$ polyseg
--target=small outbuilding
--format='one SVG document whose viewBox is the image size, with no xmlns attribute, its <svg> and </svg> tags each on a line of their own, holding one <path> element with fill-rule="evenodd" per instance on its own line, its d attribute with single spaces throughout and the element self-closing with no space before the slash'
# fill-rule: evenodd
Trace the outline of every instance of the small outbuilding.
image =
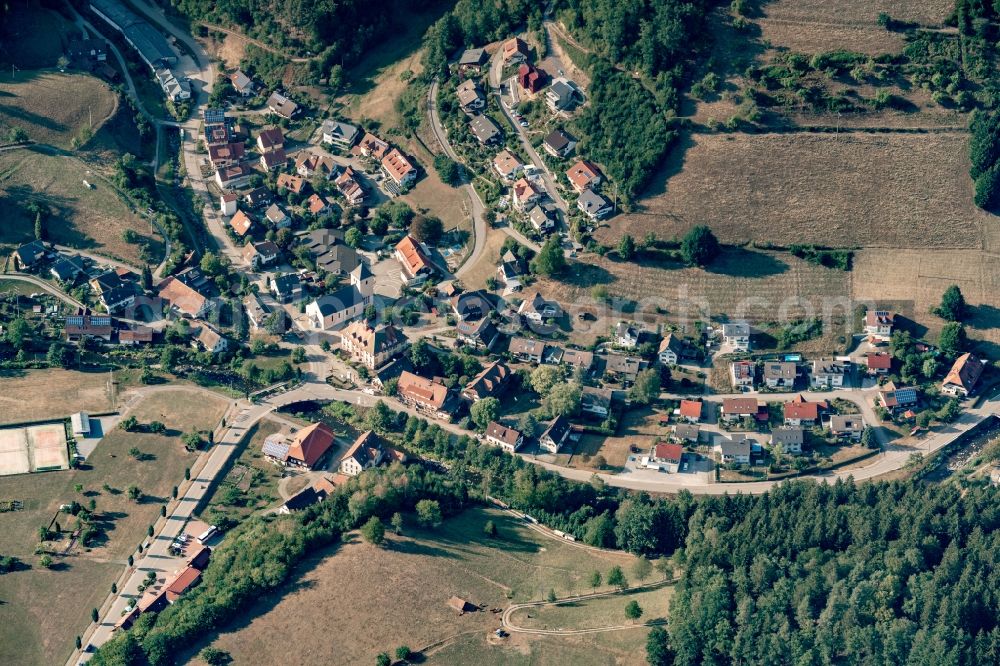
<svg viewBox="0 0 1000 666">
<path fill-rule="evenodd" d="M 78 412 L 71 415 L 71 421 L 73 433 L 75 437 L 88 437 L 90 433 L 90 418 L 88 412 Z"/>
<path fill-rule="evenodd" d="M 467 612 L 474 612 L 478 610 L 478 607 L 467 601 L 457 596 L 452 596 L 448 602 L 448 606 L 453 609 L 461 615 Z"/>
</svg>

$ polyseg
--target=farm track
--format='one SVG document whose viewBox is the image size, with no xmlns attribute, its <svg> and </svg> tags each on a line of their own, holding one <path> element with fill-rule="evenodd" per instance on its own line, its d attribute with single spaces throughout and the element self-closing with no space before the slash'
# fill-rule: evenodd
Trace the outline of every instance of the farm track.
<svg viewBox="0 0 1000 666">
<path fill-rule="evenodd" d="M 294 63 L 308 63 L 315 59 L 319 56 L 305 57 L 289 57 L 285 52 L 268 45 L 261 41 L 234 30 L 205 22 L 198 22 L 198 25 L 203 27 L 211 31 L 216 31 L 221 32 L 253 45 L 261 49 L 284 58 Z"/>
<path fill-rule="evenodd" d="M 565 636 L 599 633 L 662 625 L 667 621 L 652 621 L 647 623 L 619 625 L 581 629 L 535 629 L 517 626 L 511 623 L 510 616 L 515 612 L 523 609 L 577 602 L 612 596 L 618 596 L 638 592 L 658 589 L 675 583 L 677 579 L 666 579 L 624 590 L 615 590 L 575 596 L 558 599 L 554 602 L 544 601 L 536 601 L 510 605 L 501 616 L 501 623 L 503 628 L 512 633 L 540 635 Z"/>
</svg>

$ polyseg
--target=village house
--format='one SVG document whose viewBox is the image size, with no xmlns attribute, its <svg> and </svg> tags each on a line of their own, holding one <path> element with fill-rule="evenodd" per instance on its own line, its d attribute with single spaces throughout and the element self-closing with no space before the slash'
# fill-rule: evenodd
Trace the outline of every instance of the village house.
<svg viewBox="0 0 1000 666">
<path fill-rule="evenodd" d="M 562 359 L 562 363 L 574 368 L 576 368 L 584 372 L 588 372 L 592 369 L 594 361 L 594 355 L 591 351 L 572 349 L 565 349 Z"/>
<path fill-rule="evenodd" d="M 308 255 L 312 260 L 317 270 L 336 275 L 348 275 L 362 264 L 362 260 L 357 250 L 344 243 L 344 232 L 340 230 L 326 229 L 318 229 L 301 234 L 298 238 L 299 245 L 307 250 Z"/>
<path fill-rule="evenodd" d="M 417 174 L 417 170 L 407 158 L 397 149 L 393 148 L 389 152 L 381 161 L 381 166 L 382 170 L 389 179 L 399 187 L 404 187 L 410 185 L 415 181 Z"/>
<path fill-rule="evenodd" d="M 511 355 L 523 361 L 533 363 L 541 363 L 545 347 L 544 342 L 523 337 L 512 337 L 509 344 L 508 350 Z"/>
<path fill-rule="evenodd" d="M 867 310 L 865 317 L 865 333 L 872 342 L 887 342 L 891 339 L 894 323 L 894 316 L 891 312 L 880 310 Z"/>
<path fill-rule="evenodd" d="M 340 460 L 339 469 L 340 473 L 351 477 L 359 475 L 366 470 L 388 462 L 392 456 L 388 448 L 379 436 L 372 431 L 368 430 L 360 434 Z"/>
<path fill-rule="evenodd" d="M 140 325 L 134 325 L 119 329 L 118 334 L 118 341 L 120 345 L 131 346 L 136 346 L 142 344 L 150 344 L 153 342 L 154 332 L 152 328 Z"/>
<path fill-rule="evenodd" d="M 771 434 L 771 443 L 772 449 L 785 454 L 800 455 L 802 451 L 805 435 L 804 429 L 800 427 L 784 426 L 773 430 Z"/>
<path fill-rule="evenodd" d="M 958 358 L 941 384 L 941 392 L 947 395 L 959 397 L 967 397 L 974 392 L 985 367 L 982 361 L 970 353 L 965 353 Z"/>
<path fill-rule="evenodd" d="M 511 190 L 512 203 L 517 210 L 525 210 L 531 205 L 537 203 L 542 197 L 543 191 L 530 181 L 523 177 L 514 183 Z"/>
<path fill-rule="evenodd" d="M 698 423 L 701 419 L 703 405 L 701 401 L 682 399 L 678 411 L 679 418 L 689 423 Z"/>
<path fill-rule="evenodd" d="M 455 407 L 455 403 L 447 387 L 442 383 L 434 379 L 428 379 L 404 370 L 400 375 L 397 382 L 397 396 L 401 402 L 440 420 L 450 421 Z"/>
<path fill-rule="evenodd" d="M 751 346 L 750 333 L 750 326 L 745 322 L 732 323 L 724 324 L 722 328 L 723 343 L 735 351 L 749 351 Z"/>
<path fill-rule="evenodd" d="M 611 202 L 599 193 L 591 189 L 587 189 L 582 192 L 577 200 L 577 208 L 592 220 L 598 220 L 602 219 L 611 213 L 613 209 Z"/>
<path fill-rule="evenodd" d="M 763 365 L 763 377 L 766 387 L 773 389 L 789 389 L 793 388 L 797 373 L 797 365 L 793 362 L 765 361 Z"/>
<path fill-rule="evenodd" d="M 505 64 L 517 64 L 525 62 L 530 59 L 530 52 L 526 43 L 519 38 L 515 37 L 504 42 L 502 46 L 502 59 Z"/>
<path fill-rule="evenodd" d="M 675 335 L 671 332 L 666 335 L 661 341 L 658 350 L 658 359 L 661 365 L 673 365 L 678 363 L 683 353 L 684 348 L 684 344 L 680 337 Z"/>
<path fill-rule="evenodd" d="M 528 221 L 532 227 L 536 231 L 541 234 L 547 234 L 554 230 L 556 225 L 556 221 L 553 216 L 554 214 L 554 206 L 547 204 L 533 205 L 528 212 Z"/>
<path fill-rule="evenodd" d="M 363 320 L 358 320 L 347 325 L 341 332 L 341 349 L 349 355 L 352 361 L 359 363 L 371 370 L 377 369 L 408 348 L 409 342 L 403 333 L 390 323 L 373 326 L 368 322 Z"/>
<path fill-rule="evenodd" d="M 511 182 L 520 177 L 524 169 L 524 164 L 509 150 L 505 148 L 497 154 L 493 161 L 493 167 L 495 172 L 506 181 Z"/>
<path fill-rule="evenodd" d="M 142 293 L 138 286 L 132 283 L 124 283 L 119 286 L 104 290 L 100 293 L 99 298 L 100 302 L 108 313 L 113 313 L 124 309 L 133 305 L 137 297 Z"/>
<path fill-rule="evenodd" d="M 347 201 L 349 205 L 356 206 L 363 202 L 365 198 L 365 192 L 352 167 L 348 166 L 344 170 L 334 181 L 335 185 Z"/>
<path fill-rule="evenodd" d="M 239 69 L 228 75 L 228 77 L 237 94 L 243 97 L 250 97 L 255 93 L 256 87 L 252 79 Z"/>
<path fill-rule="evenodd" d="M 244 201 L 248 207 L 255 210 L 262 208 L 270 204 L 273 200 L 273 193 L 265 186 L 261 186 L 253 189 L 244 196 Z"/>
<path fill-rule="evenodd" d="M 518 309 L 518 313 L 527 320 L 534 323 L 539 324 L 546 320 L 558 319 L 562 317 L 563 313 L 562 309 L 558 302 L 544 299 L 539 292 L 535 291 L 522 301 Z"/>
<path fill-rule="evenodd" d="M 672 439 L 681 443 L 690 443 L 695 444 L 699 441 L 701 430 L 699 426 L 690 424 L 677 424 L 672 427 Z"/>
<path fill-rule="evenodd" d="M 476 349 L 482 349 L 489 350 L 493 347 L 500 335 L 499 330 L 487 317 L 472 321 L 459 321 L 456 325 L 456 332 L 458 341 Z"/>
<path fill-rule="evenodd" d="M 245 147 L 243 142 L 233 142 L 231 143 L 209 146 L 208 151 L 209 159 L 213 167 L 217 169 L 239 163 L 245 156 Z"/>
<path fill-rule="evenodd" d="M 552 454 L 558 454 L 560 450 L 565 444 L 571 433 L 571 425 L 568 419 L 561 415 L 555 418 L 548 426 L 539 439 L 539 444 L 540 448 Z"/>
<path fill-rule="evenodd" d="M 522 283 L 521 279 L 525 273 L 521 263 L 519 260 L 510 261 L 506 260 L 502 260 L 497 269 L 497 279 L 505 286 L 505 292 L 514 292 L 519 291 L 522 287 Z"/>
<path fill-rule="evenodd" d="M 735 465 L 750 464 L 751 442 L 742 435 L 735 435 L 731 438 L 725 438 L 715 443 L 713 447 L 713 451 L 716 455 L 718 462 L 722 464 Z"/>
<path fill-rule="evenodd" d="M 306 201 L 304 205 L 306 210 L 310 215 L 317 216 L 324 214 L 330 210 L 330 204 L 323 196 L 317 193 L 313 193 Z"/>
<path fill-rule="evenodd" d="M 310 187 L 309 182 L 299 175 L 282 173 L 278 175 L 276 185 L 279 190 L 284 189 L 290 193 L 301 195 L 305 193 Z"/>
<path fill-rule="evenodd" d="M 547 135 L 543 141 L 543 149 L 552 156 L 558 158 L 564 158 L 570 155 L 577 145 L 577 139 L 562 129 L 555 129 Z"/>
<path fill-rule="evenodd" d="M 82 258 L 76 255 L 70 255 L 56 254 L 56 260 L 49 271 L 53 278 L 66 285 L 72 285 L 80 275 L 85 273 L 86 267 Z"/>
<path fill-rule="evenodd" d="M 228 349 L 229 343 L 228 339 L 224 336 L 216 329 L 206 322 L 202 321 L 195 322 L 197 328 L 193 329 L 194 336 L 192 340 L 192 345 L 202 350 L 211 354 L 216 354 L 224 352 Z"/>
<path fill-rule="evenodd" d="M 641 335 L 641 331 L 633 325 L 623 321 L 617 323 L 614 333 L 614 344 L 620 347 L 631 348 L 638 347 Z"/>
<path fill-rule="evenodd" d="M 241 210 L 237 210 L 234 216 L 228 222 L 228 224 L 236 236 L 241 239 L 247 237 L 253 226 L 253 221 L 246 213 Z"/>
<path fill-rule="evenodd" d="M 107 42 L 102 39 L 76 39 L 69 42 L 66 52 L 67 58 L 73 62 L 87 66 L 94 63 L 107 61 Z"/>
<path fill-rule="evenodd" d="M 334 178 L 338 172 L 338 167 L 335 161 L 331 157 L 307 151 L 302 151 L 297 157 L 295 163 L 297 174 L 305 178 L 310 178 L 315 175 L 319 175 L 328 180 Z"/>
<path fill-rule="evenodd" d="M 220 195 L 220 213 L 224 216 L 229 216 L 234 215 L 238 208 L 239 194 L 234 192 L 228 192 Z"/>
<path fill-rule="evenodd" d="M 494 304 L 493 297 L 487 292 L 483 290 L 475 290 L 460 293 L 452 297 L 449 302 L 452 308 L 453 313 L 461 320 L 477 320 L 489 315 L 494 309 Z"/>
<path fill-rule="evenodd" d="M 486 98 L 476 81 L 472 79 L 466 79 L 459 84 L 456 88 L 456 94 L 461 108 L 467 112 L 479 110 L 485 106 Z"/>
<path fill-rule="evenodd" d="M 465 386 L 461 394 L 462 398 L 473 403 L 489 397 L 497 398 L 502 394 L 510 380 L 511 370 L 501 361 L 494 361 L 488 365 Z"/>
<path fill-rule="evenodd" d="M 895 416 L 917 406 L 919 397 L 917 388 L 913 387 L 897 387 L 894 382 L 887 382 L 878 392 L 875 399 L 875 404 L 885 409 Z"/>
<path fill-rule="evenodd" d="M 489 58 L 488 54 L 485 49 L 481 48 L 466 49 L 460 57 L 458 62 L 458 66 L 461 72 L 465 73 L 472 72 L 480 72 L 482 66 L 488 62 Z"/>
<path fill-rule="evenodd" d="M 531 94 L 537 93 L 544 87 L 545 79 L 545 73 L 528 63 L 522 63 L 518 69 L 517 78 L 519 86 L 525 91 Z"/>
<path fill-rule="evenodd" d="M 15 250 L 14 255 L 19 265 L 22 269 L 31 268 L 48 254 L 48 250 L 45 245 L 41 240 L 35 240 L 20 246 Z"/>
<path fill-rule="evenodd" d="M 322 123 L 321 130 L 323 143 L 330 144 L 335 144 L 346 147 L 352 146 L 359 135 L 361 131 L 359 127 L 351 124 L 331 119 L 327 119 Z"/>
<path fill-rule="evenodd" d="M 314 469 L 327 453 L 335 444 L 335 434 L 325 423 L 318 422 L 299 430 L 291 436 L 278 434 L 272 435 L 266 438 L 262 451 L 268 460 L 287 466 Z"/>
<path fill-rule="evenodd" d="M 290 120 L 300 112 L 299 105 L 281 93 L 274 91 L 267 100 L 267 106 L 269 111 L 283 118 Z"/>
<path fill-rule="evenodd" d="M 555 78 L 545 94 L 546 102 L 550 110 L 554 113 L 562 111 L 569 111 L 582 101 L 582 95 L 574 83 L 564 78 Z"/>
<path fill-rule="evenodd" d="M 657 442 L 651 448 L 647 459 L 643 462 L 645 467 L 653 469 L 657 469 L 670 473 L 678 473 L 683 456 L 683 448 L 680 444 Z"/>
<path fill-rule="evenodd" d="M 581 396 L 580 409 L 582 413 L 588 414 L 598 418 L 605 419 L 609 416 L 613 399 L 613 393 L 611 389 L 604 389 L 587 386 L 583 386 L 581 392 Z"/>
<path fill-rule="evenodd" d="M 892 364 L 892 356 L 886 352 L 870 352 L 865 354 L 865 362 L 867 374 L 872 375 L 882 375 L 886 374 L 891 370 Z"/>
<path fill-rule="evenodd" d="M 470 131 L 479 143 L 483 145 L 488 145 L 498 141 L 504 136 L 499 126 L 486 114 L 478 114 L 473 116 L 469 123 Z"/>
<path fill-rule="evenodd" d="M 566 171 L 566 176 L 574 190 L 579 194 L 588 189 L 593 189 L 601 184 L 602 180 L 601 174 L 597 167 L 590 162 L 585 160 L 579 160 Z"/>
<path fill-rule="evenodd" d="M 830 416 L 826 426 L 834 436 L 841 440 L 852 441 L 857 441 L 861 440 L 865 427 L 865 423 L 860 415 L 845 415 L 835 414 Z"/>
<path fill-rule="evenodd" d="M 731 423 L 744 419 L 754 419 L 767 418 L 766 406 L 762 409 L 756 398 L 727 398 L 723 400 L 721 412 L 721 417 L 724 422 Z"/>
<path fill-rule="evenodd" d="M 792 400 L 784 404 L 783 408 L 784 424 L 788 426 L 812 426 L 819 423 L 821 412 L 827 409 L 827 402 L 822 402 L 810 401 L 805 400 L 803 396 L 799 395 Z"/>
<path fill-rule="evenodd" d="M 356 152 L 365 157 L 370 157 L 380 162 L 390 151 L 390 145 L 385 141 L 368 132 L 364 136 L 355 148 Z"/>
<path fill-rule="evenodd" d="M 257 138 L 257 142 L 258 150 L 263 153 L 284 149 L 284 135 L 281 129 L 277 127 L 269 127 L 260 131 Z"/>
<path fill-rule="evenodd" d="M 395 258 L 400 263 L 404 283 L 411 286 L 424 281 L 433 273 L 433 266 L 429 257 L 421 244 L 408 234 L 395 246 L 394 253 Z"/>
<path fill-rule="evenodd" d="M 845 381 L 850 365 L 846 362 L 837 360 L 822 359 L 813 361 L 811 377 L 811 384 L 813 388 L 839 388 L 844 386 Z"/>
<path fill-rule="evenodd" d="M 289 228 L 292 223 L 290 216 L 276 203 L 268 207 L 265 213 L 265 217 L 271 227 L 278 229 Z"/>
<path fill-rule="evenodd" d="M 514 454 L 524 443 L 524 436 L 520 431 L 497 422 L 491 421 L 487 426 L 484 437 L 486 442 Z"/>
<path fill-rule="evenodd" d="M 87 338 L 95 338 L 110 342 L 114 327 L 114 319 L 108 315 L 77 314 L 66 316 L 64 323 L 64 335 L 68 341 L 77 341 Z"/>
<path fill-rule="evenodd" d="M 251 292 L 243 299 L 243 305 L 251 331 L 257 331 L 263 328 L 265 321 L 270 314 L 270 310 L 263 302 L 257 293 Z"/>
<path fill-rule="evenodd" d="M 215 180 L 220 189 L 238 189 L 247 185 L 254 172 L 247 164 L 233 164 L 216 170 Z"/>
<path fill-rule="evenodd" d="M 362 315 L 365 308 L 373 302 L 374 288 L 374 277 L 366 264 L 362 263 L 350 273 L 350 284 L 345 286 L 334 292 L 317 298 L 306 306 L 306 314 L 313 328 L 324 331 L 334 329 Z"/>
<path fill-rule="evenodd" d="M 303 293 L 302 284 L 298 275 L 293 273 L 275 276 L 269 276 L 269 290 L 276 300 L 280 303 L 293 303 L 301 300 Z"/>
<path fill-rule="evenodd" d="M 647 367 L 647 362 L 643 359 L 617 354 L 605 355 L 605 376 L 610 379 L 620 382 L 623 386 L 628 386 L 635 382 L 639 372 Z"/>
<path fill-rule="evenodd" d="M 158 287 L 160 298 L 167 302 L 174 310 L 196 319 L 202 317 L 212 309 L 212 303 L 209 299 L 174 276 L 170 276 L 161 282 Z"/>
<path fill-rule="evenodd" d="M 279 148 L 272 151 L 266 152 L 261 155 L 260 160 L 261 168 L 265 171 L 270 171 L 276 168 L 283 168 L 288 159 L 284 150 L 285 149 Z"/>
</svg>

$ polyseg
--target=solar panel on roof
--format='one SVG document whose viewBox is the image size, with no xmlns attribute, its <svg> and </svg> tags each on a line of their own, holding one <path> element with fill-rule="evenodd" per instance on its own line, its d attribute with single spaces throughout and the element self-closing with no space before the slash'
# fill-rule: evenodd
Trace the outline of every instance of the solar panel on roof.
<svg viewBox="0 0 1000 666">
<path fill-rule="evenodd" d="M 264 454 L 280 460 L 286 459 L 290 447 L 287 443 L 276 441 L 265 441 L 262 450 Z"/>
<path fill-rule="evenodd" d="M 225 122 L 225 112 L 223 109 L 215 108 L 209 108 L 204 110 L 204 121 L 206 125 L 215 124 L 220 124 Z"/>
</svg>

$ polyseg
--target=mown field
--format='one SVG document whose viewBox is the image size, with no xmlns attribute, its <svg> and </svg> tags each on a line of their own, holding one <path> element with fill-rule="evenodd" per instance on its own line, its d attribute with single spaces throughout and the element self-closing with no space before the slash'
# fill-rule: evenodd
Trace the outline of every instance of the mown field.
<svg viewBox="0 0 1000 666">
<path fill-rule="evenodd" d="M 645 645 L 647 630 L 639 628 L 622 631 L 572 636 L 551 636 L 515 634 L 501 642 L 494 641 L 481 633 L 463 634 L 445 645 L 430 651 L 425 663 L 431 666 L 450 666 L 456 664 L 474 664 L 478 666 L 534 666 L 540 664 L 570 664 L 577 666 L 646 666 Z"/>
<path fill-rule="evenodd" d="M 0 77 L 0 126 L 22 128 L 33 141 L 69 149 L 73 140 L 84 138 L 87 132 L 96 132 L 105 121 L 110 118 L 116 109 L 117 97 L 103 81 L 87 74 L 51 71 L 22 70 L 17 72 L 13 81 L 7 76 Z"/>
<path fill-rule="evenodd" d="M 0 375 L 3 390 L 0 394 L 0 424 L 37 420 L 64 418 L 77 411 L 104 412 L 113 410 L 108 389 L 109 374 L 105 373 L 86 373 L 57 369 L 26 371 L 7 371 Z M 38 292 L 37 288 L 27 285 L 24 293 Z M 21 285 L 12 281 L 11 285 Z"/>
<path fill-rule="evenodd" d="M 752 320 L 775 321 L 784 313 L 793 318 L 807 312 L 796 303 L 808 303 L 816 311 L 822 311 L 823 306 L 851 296 L 851 273 L 810 264 L 787 253 L 731 248 L 725 250 L 707 270 L 686 267 L 676 264 L 660 264 L 641 262 L 620 262 L 607 257 L 587 256 L 587 263 L 575 263 L 566 277 L 559 280 L 545 279 L 539 281 L 538 287 L 546 297 L 600 311 L 591 294 L 594 285 L 605 285 L 610 295 L 627 300 L 620 304 L 628 317 L 636 317 L 632 312 L 665 315 L 669 319 L 727 316 L 731 319 L 747 318 Z"/>
<path fill-rule="evenodd" d="M 121 234 L 129 228 L 154 244 L 154 256 L 162 256 L 160 236 L 150 236 L 149 224 L 132 211 L 112 184 L 90 165 L 70 156 L 61 156 L 35 150 L 15 150 L 0 154 L 0 200 L 4 203 L 6 216 L 4 224 L 0 226 L 0 243 L 18 244 L 34 239 L 34 217 L 22 208 L 29 201 L 36 200 L 51 212 L 45 219 L 47 239 L 55 243 L 93 252 L 140 265 L 140 244 L 125 243 Z M 93 186 L 90 190 L 83 184 L 85 180 Z"/>
<path fill-rule="evenodd" d="M 132 412 L 142 424 L 158 419 L 167 425 L 167 432 L 161 435 L 114 430 L 101 441 L 84 469 L 13 476 L 0 479 L 0 499 L 24 501 L 25 510 L 1 515 L 0 554 L 16 556 L 32 568 L 0 576 L 0 656 L 0 663 L 30 666 L 61 663 L 73 648 L 73 638 L 87 627 L 91 609 L 104 601 L 113 580 L 125 569 L 126 559 L 146 535 L 146 528 L 158 518 L 160 506 L 170 498 L 172 486 L 182 484 L 184 468 L 194 464 L 197 455 L 185 451 L 178 438 L 181 432 L 197 428 L 212 429 L 225 410 L 228 401 L 199 392 L 173 391 L 157 393 L 140 402 Z M 62 504 L 77 500 L 85 505 L 93 497 L 106 539 L 92 550 L 76 545 L 67 556 L 53 556 L 56 565 L 49 571 L 40 567 L 34 553 L 40 526 L 47 525 Z M 134 483 L 146 496 L 138 504 L 128 499 L 125 490 Z M 128 450 L 137 446 L 147 459 L 139 461 L 129 456 Z M 72 400 L 61 407 L 62 415 L 80 408 Z M 59 519 L 64 529 L 72 528 L 72 519 L 63 515 Z M 56 549 L 66 548 L 68 540 L 53 542 Z M 83 484 L 83 494 L 75 490 L 76 484 Z"/>
<path fill-rule="evenodd" d="M 724 243 L 812 243 L 836 247 L 925 248 L 981 248 L 981 229 L 995 222 L 992 216 L 974 207 L 968 169 L 967 142 L 965 133 L 915 134 L 833 134 L 737 134 L 693 135 L 689 145 L 679 148 L 653 183 L 638 212 L 618 217 L 596 234 L 600 240 L 613 246 L 624 232 L 641 239 L 650 230 L 662 238 L 678 237 L 694 225 L 707 224 Z"/>
<path fill-rule="evenodd" d="M 633 557 L 622 553 L 591 552 L 539 534 L 500 511 L 473 509 L 446 521 L 436 532 L 417 529 L 409 517 L 402 537 L 390 535 L 386 547 L 378 549 L 352 535 L 345 544 L 301 567 L 304 573 L 281 598 L 265 599 L 234 628 L 221 633 L 212 644 L 231 653 L 235 663 L 371 663 L 378 651 L 392 651 L 402 643 L 415 650 L 465 633 L 462 641 L 432 657 L 434 663 L 519 663 L 506 661 L 509 656 L 519 654 L 533 664 L 557 645 L 548 643 L 535 654 L 534 641 L 521 642 L 515 639 L 497 647 L 486 642 L 486 636 L 501 624 L 498 616 L 486 611 L 459 615 L 445 604 L 453 594 L 475 603 L 500 608 L 512 602 L 544 598 L 550 588 L 560 596 L 590 591 L 587 577 L 592 570 L 605 572 L 617 563 L 628 573 Z M 627 650 L 604 649 L 615 657 L 598 663 L 613 663 L 615 659 L 629 660 L 629 651 L 640 648 L 646 630 L 636 629 Z M 492 519 L 500 530 L 500 540 L 490 540 L 482 534 L 486 519 Z M 442 657 L 452 648 L 468 659 Z M 355 588 L 357 581 L 364 581 L 364 588 Z"/>
<path fill-rule="evenodd" d="M 520 609 L 511 614 L 510 621 L 515 626 L 532 629 L 556 630 L 592 629 L 643 623 L 667 619 L 672 588 L 666 587 L 567 603 Z M 626 604 L 634 600 L 644 612 L 638 621 L 628 620 L 623 612 Z"/>
</svg>

